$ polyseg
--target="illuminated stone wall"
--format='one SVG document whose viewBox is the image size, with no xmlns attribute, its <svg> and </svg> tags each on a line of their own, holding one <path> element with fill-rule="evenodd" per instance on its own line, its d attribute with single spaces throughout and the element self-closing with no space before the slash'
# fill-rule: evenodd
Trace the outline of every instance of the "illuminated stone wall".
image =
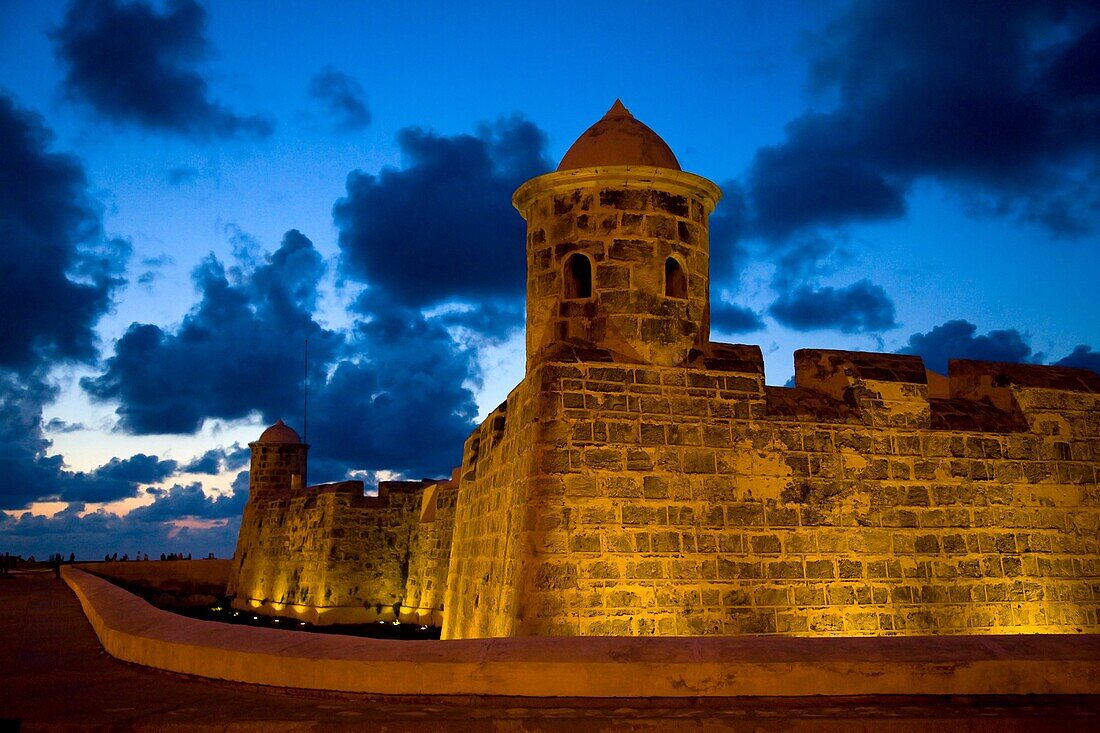
<svg viewBox="0 0 1100 733">
<path fill-rule="evenodd" d="M 410 544 L 411 549 L 405 595 L 400 613 L 402 621 L 441 627 L 454 522 L 454 511 L 458 485 L 456 479 L 430 485 L 423 492 L 417 520 L 413 523 Z"/>
<path fill-rule="evenodd" d="M 320 623 L 357 623 L 391 619 L 404 596 L 411 553 L 410 539 L 427 482 L 380 482 L 377 497 L 363 496 L 363 482 L 355 481 L 301 488 L 286 486 L 266 487 L 252 492 L 244 513 L 228 591 L 236 608 Z M 254 466 L 256 449 L 269 450 L 254 443 Z"/>
<path fill-rule="evenodd" d="M 759 349 L 712 344 L 683 369 L 611 363 L 612 355 L 592 352 L 575 361 L 541 363 L 467 442 L 459 492 L 444 630 L 446 638 L 538 634 L 731 634 L 850 635 L 1097 631 L 1100 599 L 1100 504 L 1096 476 L 1100 447 L 1100 378 L 1088 371 L 953 361 L 950 398 L 929 397 L 922 363 L 918 357 L 819 351 L 797 352 L 795 388 L 764 387 Z"/>
<path fill-rule="evenodd" d="M 517 624 L 523 588 L 527 585 L 526 575 L 532 564 L 530 537 L 541 509 L 535 502 L 536 460 L 545 431 L 538 392 L 526 378 L 500 407 L 493 411 L 465 442 L 455 509 L 454 526 L 444 607 L 443 638 L 461 638 L 516 635 L 522 633 Z M 558 515 L 551 513 L 548 521 L 560 521 Z"/>
</svg>

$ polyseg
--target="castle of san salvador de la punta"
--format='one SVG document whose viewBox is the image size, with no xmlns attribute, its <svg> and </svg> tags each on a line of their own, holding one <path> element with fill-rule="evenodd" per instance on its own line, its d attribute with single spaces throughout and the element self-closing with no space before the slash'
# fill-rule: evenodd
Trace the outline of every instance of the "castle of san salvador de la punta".
<svg viewBox="0 0 1100 733">
<path fill-rule="evenodd" d="M 399 620 L 440 626 L 445 639 L 534 635 L 724 635 L 847 636 L 1100 632 L 1100 375 L 1072 368 L 954 360 L 945 376 L 928 372 L 918 356 L 809 349 L 795 352 L 795 387 L 766 386 L 760 347 L 711 342 L 708 218 L 722 196 L 716 184 L 682 169 L 666 143 L 618 102 L 568 150 L 556 171 L 528 180 L 514 193 L 513 204 L 527 222 L 526 371 L 522 381 L 465 441 L 461 465 L 445 480 L 380 482 L 377 496 L 365 496 L 361 481 L 306 486 L 307 445 L 281 421 L 252 442 L 250 489 L 227 592 L 236 608 L 323 624 Z"/>
</svg>

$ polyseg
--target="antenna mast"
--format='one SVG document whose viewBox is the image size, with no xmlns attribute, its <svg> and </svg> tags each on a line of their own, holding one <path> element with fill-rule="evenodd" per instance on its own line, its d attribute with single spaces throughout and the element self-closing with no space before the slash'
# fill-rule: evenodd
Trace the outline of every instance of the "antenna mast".
<svg viewBox="0 0 1100 733">
<path fill-rule="evenodd" d="M 308 336 L 304 342 L 303 375 L 303 433 L 302 442 L 306 444 L 308 433 Z"/>
</svg>

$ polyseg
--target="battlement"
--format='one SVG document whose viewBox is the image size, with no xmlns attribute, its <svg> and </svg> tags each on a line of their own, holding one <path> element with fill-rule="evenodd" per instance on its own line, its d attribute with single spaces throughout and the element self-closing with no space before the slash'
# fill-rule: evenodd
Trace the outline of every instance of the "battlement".
<svg viewBox="0 0 1100 733">
<path fill-rule="evenodd" d="M 984 633 L 1043 630 L 1063 633 L 1100 627 L 1092 587 L 1100 578 L 1096 469 L 1100 448 L 1100 398 L 1095 375 L 1080 370 L 973 362 L 952 362 L 947 397 L 931 397 L 924 363 L 916 356 L 821 350 L 797 351 L 794 388 L 765 386 L 759 347 L 707 343 L 679 367 L 624 362 L 581 342 L 559 344 L 554 361 L 541 361 L 466 442 L 456 507 L 444 626 L 445 638 L 537 634 L 815 634 Z"/>
<path fill-rule="evenodd" d="M 446 482 L 382 482 L 377 497 L 365 497 L 358 481 L 303 489 L 307 446 L 280 421 L 254 442 L 250 489 L 229 593 L 247 607 L 333 619 L 391 617 L 442 624 L 445 639 L 532 635 L 833 635 L 966 634 L 1100 631 L 1100 376 L 1077 369 L 955 360 L 945 376 L 929 372 L 919 356 L 817 349 L 796 351 L 794 387 L 767 387 L 761 347 L 710 342 L 709 216 L 722 195 L 715 184 L 683 170 L 666 144 L 618 103 L 572 146 L 558 170 L 520 185 L 512 201 L 527 223 L 526 375 L 464 442 L 461 465 Z"/>
<path fill-rule="evenodd" d="M 377 495 L 365 495 L 363 481 L 344 481 L 301 488 L 281 482 L 250 497 L 245 509 L 228 590 L 235 607 L 253 612 L 283 616 L 318 623 L 356 623 L 397 618 L 408 578 L 408 559 L 424 493 L 434 481 L 379 481 Z M 272 452 L 269 445 L 254 444 L 254 465 L 264 472 L 263 459 Z M 304 466 L 290 465 L 289 470 L 304 470 Z"/>
<path fill-rule="evenodd" d="M 1100 394 L 1100 376 L 1088 370 L 1052 366 L 960 360 L 950 360 L 947 379 L 928 373 L 920 356 L 847 351 L 806 349 L 795 352 L 795 391 L 768 388 L 768 413 L 777 417 L 793 415 L 805 420 L 815 419 L 815 412 L 824 421 L 878 421 L 924 429 L 996 432 L 1025 432 L 1032 429 L 1026 414 L 1063 407 L 1072 410 L 1076 400 L 1078 409 L 1088 409 L 1096 403 L 1084 395 Z M 946 396 L 932 396 L 929 375 L 947 384 Z M 1042 396 L 1041 391 L 1083 393 L 1078 399 L 1068 395 L 1060 399 Z M 853 409 L 839 409 L 838 402 Z"/>
</svg>

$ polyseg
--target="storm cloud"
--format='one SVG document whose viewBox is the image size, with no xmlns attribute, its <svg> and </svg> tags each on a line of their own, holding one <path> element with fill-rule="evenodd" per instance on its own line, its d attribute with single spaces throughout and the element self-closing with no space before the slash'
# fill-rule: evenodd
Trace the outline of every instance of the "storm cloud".
<svg viewBox="0 0 1100 733">
<path fill-rule="evenodd" d="M 474 354 L 453 341 L 445 322 L 427 318 L 416 309 L 377 308 L 357 321 L 349 333 L 325 329 L 314 320 L 318 284 L 326 268 L 310 240 L 291 229 L 275 253 L 252 264 L 247 258 L 230 267 L 209 256 L 194 274 L 200 298 L 176 330 L 135 322 L 118 341 L 101 374 L 82 380 L 82 386 L 95 400 L 116 403 L 120 429 L 132 433 L 194 433 L 210 418 L 241 419 L 258 412 L 267 424 L 281 418 L 301 428 L 303 342 L 309 336 L 311 481 L 340 480 L 353 470 L 392 470 L 418 475 L 445 475 L 458 459 L 477 407 L 467 385 L 476 379 Z M 185 471 L 207 473 L 243 465 L 243 449 L 211 451 L 183 467 Z"/>
<path fill-rule="evenodd" d="M 821 97 L 834 95 L 838 103 L 829 111 L 808 111 L 788 124 L 784 142 L 758 150 L 746 180 L 752 230 L 776 240 L 809 227 L 838 225 L 853 221 L 896 218 L 905 214 L 907 197 L 915 181 L 931 178 L 962 194 L 981 211 L 1038 222 L 1056 234 L 1078 234 L 1092 229 L 1100 206 L 1096 156 L 1100 135 L 1100 66 L 1097 62 L 1100 10 L 1086 0 L 1061 2 L 965 2 L 883 3 L 859 0 L 820 37 L 811 72 L 812 85 Z"/>
<path fill-rule="evenodd" d="M 266 137 L 272 133 L 273 122 L 255 115 L 241 115 L 211 97 L 208 84 L 198 68 L 210 54 L 205 32 L 206 10 L 194 0 L 172 0 L 163 13 L 142 0 L 123 2 L 116 0 L 75 0 L 69 7 L 59 27 L 51 33 L 56 56 L 65 70 L 64 89 L 71 98 L 85 102 L 99 115 L 114 122 L 133 123 L 146 128 L 195 138 Z"/>
<path fill-rule="evenodd" d="M 711 323 L 713 328 L 721 332 L 734 334 L 751 332 L 763 329 L 765 325 L 759 314 L 749 308 L 722 301 L 711 301 Z"/>
<path fill-rule="evenodd" d="M 979 335 L 977 325 L 960 319 L 945 322 L 924 333 L 915 333 L 910 336 L 907 344 L 899 353 L 920 355 L 927 369 L 947 375 L 949 359 L 967 359 L 1015 363 L 1050 363 L 1054 365 L 1090 369 L 1100 374 L 1100 353 L 1095 352 L 1091 346 L 1082 344 L 1075 347 L 1070 354 L 1059 359 L 1049 360 L 1044 354 L 1035 352 L 1027 336 L 1014 329 L 995 329 Z"/>
<path fill-rule="evenodd" d="M 62 457 L 48 454 L 51 444 L 43 432 L 43 407 L 56 399 L 59 390 L 48 374 L 59 363 L 93 363 L 98 354 L 95 327 L 124 281 L 122 274 L 129 255 L 128 243 L 104 235 L 99 203 L 91 194 L 83 166 L 77 158 L 50 150 L 53 137 L 38 115 L 17 105 L 10 97 L 0 95 L 0 188 L 11 195 L 0 196 L 0 267 L 4 273 L 3 337 L 0 341 L 0 472 L 6 477 L 0 489 L 0 509 L 18 509 L 38 499 L 68 492 L 98 496 L 136 492 L 136 485 L 118 476 L 97 475 L 79 479 L 64 470 Z"/>
<path fill-rule="evenodd" d="M 545 136 L 535 125 L 517 116 L 481 127 L 474 135 L 441 136 L 419 128 L 405 128 L 398 133 L 398 142 L 407 164 L 403 169 L 386 168 L 376 175 L 355 170 L 347 179 L 347 195 L 336 202 L 333 212 L 338 229 L 344 276 L 369 283 L 375 297 L 408 307 L 422 307 L 449 301 L 477 303 L 497 299 L 520 299 L 525 284 L 525 223 L 511 205 L 511 195 L 522 182 L 553 167 L 544 157 Z"/>
<path fill-rule="evenodd" d="M 828 286 L 816 288 L 804 285 L 781 295 L 768 309 L 769 314 L 782 324 L 797 330 L 809 330 L 831 328 L 846 333 L 878 332 L 896 327 L 894 305 L 881 287 L 863 279 L 847 286 L 839 288 Z"/>
<path fill-rule="evenodd" d="M 947 363 L 949 359 L 969 359 L 1015 363 L 1029 361 L 1033 352 L 1024 335 L 1015 329 L 993 330 L 983 335 L 977 333 L 977 326 L 965 320 L 951 320 L 935 327 L 925 333 L 914 333 L 909 337 L 907 346 L 898 353 L 915 354 L 923 358 L 926 368 L 942 374 L 947 374 Z"/>
<path fill-rule="evenodd" d="M 1077 345 L 1069 355 L 1058 360 L 1054 364 L 1060 366 L 1065 366 L 1088 369 L 1100 374 L 1100 352 L 1093 350 L 1091 346 L 1085 345 Z"/>
<path fill-rule="evenodd" d="M 209 418 L 241 419 L 256 411 L 272 419 L 300 414 L 302 387 L 302 356 L 306 337 L 310 339 L 311 381 L 323 383 L 326 365 L 333 359 L 342 342 L 342 336 L 321 327 L 312 317 L 316 302 L 316 288 L 325 266 L 308 238 L 292 229 L 269 259 L 244 276 L 210 255 L 197 269 L 193 276 L 201 298 L 174 333 L 151 324 L 133 323 L 117 343 L 102 375 L 82 379 L 81 386 L 97 401 L 117 401 L 120 426 L 130 433 L 193 433 Z"/>
<path fill-rule="evenodd" d="M 327 66 L 310 80 L 309 90 L 310 96 L 323 104 L 327 112 L 333 116 L 332 122 L 338 130 L 347 131 L 361 130 L 371 123 L 371 115 L 367 106 L 366 95 L 360 83 L 354 78 L 329 66 Z"/>
<path fill-rule="evenodd" d="M 54 137 L 37 114 L 17 106 L 11 98 L 0 95 L 0 188 L 8 193 L 0 197 L 0 233 L 4 240 L 0 252 L 0 269 L 4 274 L 4 336 L 0 341 L 0 367 L 27 374 L 45 364 L 63 361 L 90 361 L 96 357 L 95 324 L 110 305 L 112 295 L 124 282 L 122 275 L 129 253 L 128 243 L 104 236 L 99 203 L 91 196 L 82 164 L 75 157 L 49 150 Z"/>
</svg>

